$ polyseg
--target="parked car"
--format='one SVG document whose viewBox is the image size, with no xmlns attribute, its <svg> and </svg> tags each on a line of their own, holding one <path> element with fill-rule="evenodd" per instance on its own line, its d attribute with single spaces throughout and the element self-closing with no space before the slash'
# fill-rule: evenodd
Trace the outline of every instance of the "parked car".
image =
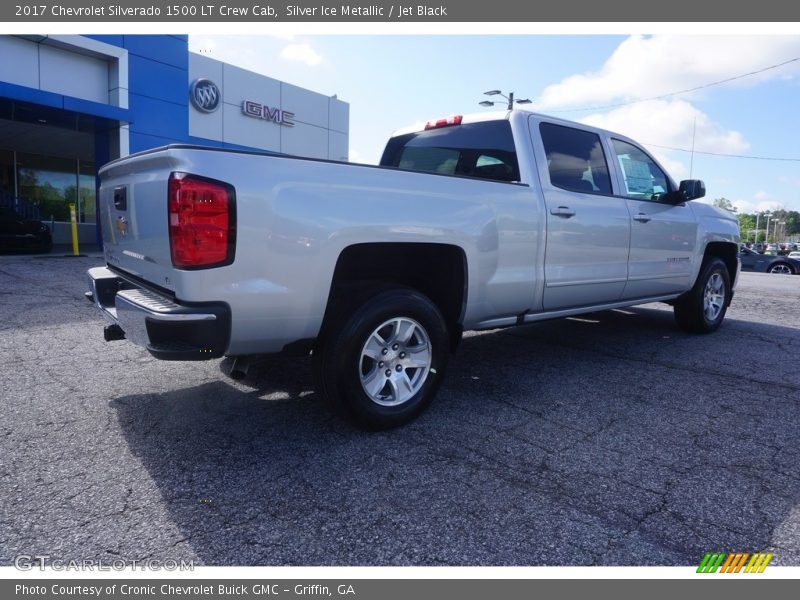
<svg viewBox="0 0 800 600">
<path fill-rule="evenodd" d="M 741 246 L 740 255 L 741 267 L 742 271 L 750 271 L 780 274 L 800 274 L 800 260 L 795 259 L 790 257 L 756 253 L 749 249 Z"/>
<path fill-rule="evenodd" d="M 800 260 L 800 251 L 793 251 L 788 254 L 787 258 L 796 260 Z"/>
<path fill-rule="evenodd" d="M 19 215 L 13 208 L 0 206 L 0 251 L 7 252 L 50 252 L 52 248 L 52 239 L 49 227 L 38 220 L 26 219 Z"/>
</svg>

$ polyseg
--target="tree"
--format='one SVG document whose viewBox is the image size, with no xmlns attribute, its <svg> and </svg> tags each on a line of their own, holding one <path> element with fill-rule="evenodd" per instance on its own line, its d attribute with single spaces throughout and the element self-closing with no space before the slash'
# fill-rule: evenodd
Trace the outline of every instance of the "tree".
<svg viewBox="0 0 800 600">
<path fill-rule="evenodd" d="M 755 239 L 755 232 L 756 220 L 754 215 L 744 214 L 737 214 L 737 218 L 739 223 L 740 234 L 743 241 L 746 241 L 751 239 Z"/>
<path fill-rule="evenodd" d="M 714 200 L 713 202 L 713 206 L 727 210 L 731 212 L 736 212 L 736 208 L 733 205 L 731 201 L 726 198 L 722 197 Z"/>
<path fill-rule="evenodd" d="M 783 220 L 785 221 L 786 233 L 788 235 L 793 235 L 800 234 L 800 212 L 796 211 L 788 211 L 785 216 Z"/>
</svg>

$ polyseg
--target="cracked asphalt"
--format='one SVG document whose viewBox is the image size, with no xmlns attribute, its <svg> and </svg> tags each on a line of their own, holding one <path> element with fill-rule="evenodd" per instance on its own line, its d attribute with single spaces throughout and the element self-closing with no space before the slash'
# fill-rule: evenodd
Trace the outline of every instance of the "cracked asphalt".
<svg viewBox="0 0 800 600">
<path fill-rule="evenodd" d="M 276 358 L 262 364 L 240 383 L 226 377 L 230 362 L 161 363 L 128 342 L 104 343 L 101 318 L 83 297 L 85 269 L 102 263 L 102 258 L 0 257 L 0 564 L 9 565 L 18 554 L 48 554 L 58 559 L 181 559 L 217 565 L 697 565 L 706 551 L 773 551 L 775 564 L 800 564 L 800 277 L 744 274 L 725 323 L 715 335 L 691 336 L 678 331 L 667 306 L 651 305 L 499 331 L 468 334 L 431 409 L 412 425 L 390 432 L 364 434 L 331 414 L 313 391 L 308 360 Z"/>
</svg>

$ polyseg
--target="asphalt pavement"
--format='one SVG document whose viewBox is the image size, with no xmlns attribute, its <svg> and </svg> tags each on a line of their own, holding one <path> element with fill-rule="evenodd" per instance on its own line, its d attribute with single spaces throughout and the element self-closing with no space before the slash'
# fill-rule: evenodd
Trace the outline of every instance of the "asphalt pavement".
<svg viewBox="0 0 800 600">
<path fill-rule="evenodd" d="M 697 565 L 707 551 L 774 551 L 773 564 L 800 565 L 800 277 L 745 273 L 723 327 L 713 335 L 691 336 L 676 328 L 669 306 L 649 305 L 497 331 L 467 334 L 432 408 L 411 425 L 390 432 L 362 433 L 332 414 L 312 389 L 309 360 L 277 358 L 264 362 L 239 383 L 228 378 L 229 360 L 189 363 L 159 361 L 128 342 L 103 342 L 101 317 L 83 297 L 86 269 L 103 263 L 95 253 L 87 257 L 0 257 L 0 565 L 12 564 L 16 556 L 42 554 L 63 559 L 181 559 L 207 565 Z"/>
</svg>

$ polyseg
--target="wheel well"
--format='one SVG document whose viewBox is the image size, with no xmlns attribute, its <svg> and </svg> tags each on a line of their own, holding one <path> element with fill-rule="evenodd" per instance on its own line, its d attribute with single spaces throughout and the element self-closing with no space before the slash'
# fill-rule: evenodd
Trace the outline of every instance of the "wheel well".
<svg viewBox="0 0 800 600">
<path fill-rule="evenodd" d="M 340 254 L 334 272 L 326 313 L 326 318 L 331 311 L 331 307 L 353 292 L 353 287 L 367 287 L 378 285 L 394 284 L 415 289 L 424 294 L 436 304 L 445 319 L 455 348 L 461 336 L 462 330 L 461 326 L 466 300 L 467 270 L 466 256 L 461 248 L 452 245 L 431 243 L 365 243 L 347 247 Z"/>
<path fill-rule="evenodd" d="M 706 246 L 704 260 L 706 260 L 710 257 L 716 257 L 722 259 L 726 266 L 728 271 L 731 284 L 732 285 L 736 278 L 738 262 L 738 245 L 728 242 L 711 242 Z"/>
</svg>

